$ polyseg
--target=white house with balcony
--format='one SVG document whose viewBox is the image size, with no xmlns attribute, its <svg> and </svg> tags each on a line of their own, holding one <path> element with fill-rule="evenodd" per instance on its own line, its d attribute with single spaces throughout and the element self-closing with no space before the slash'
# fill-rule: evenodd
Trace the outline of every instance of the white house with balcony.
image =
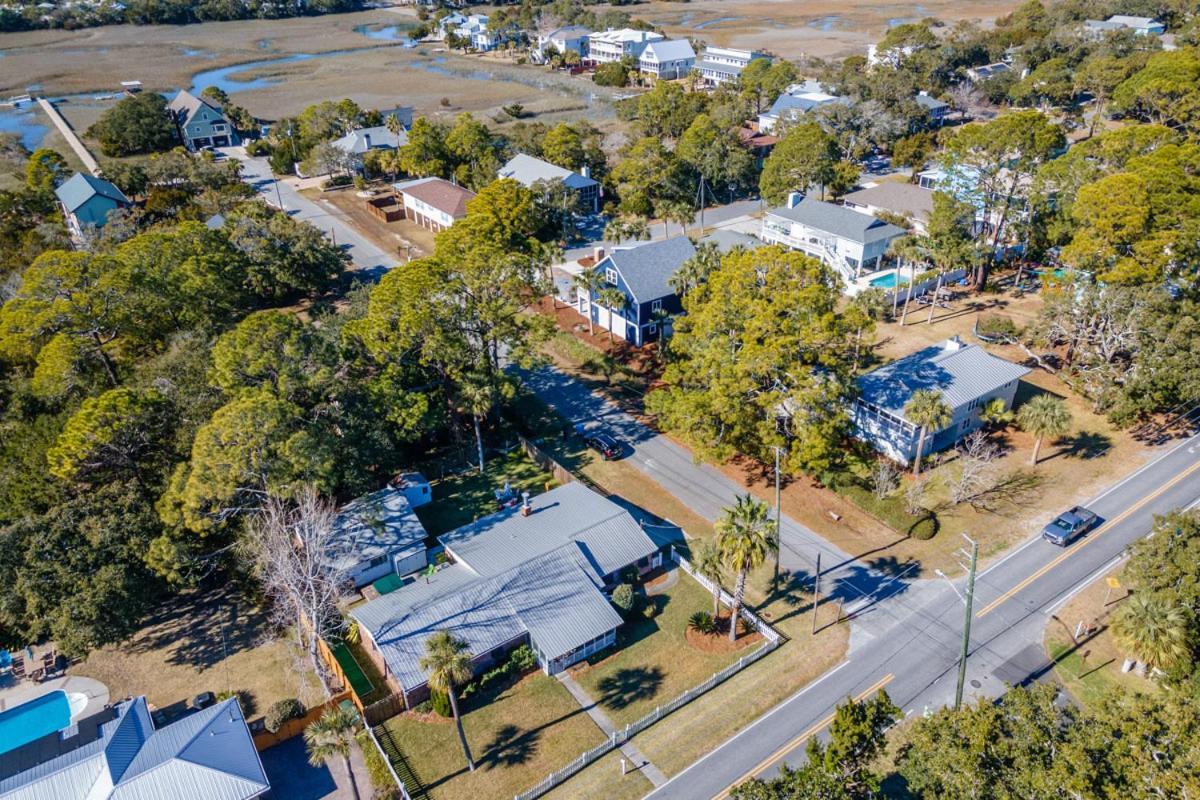
<svg viewBox="0 0 1200 800">
<path fill-rule="evenodd" d="M 537 40 L 538 51 L 544 55 L 554 51 L 563 54 L 569 51 L 574 52 L 582 58 L 587 54 L 589 38 L 592 34 L 589 28 L 579 26 L 565 26 L 538 35 Z"/>
<path fill-rule="evenodd" d="M 1114 15 L 1105 20 L 1085 20 L 1083 27 L 1085 35 L 1089 38 L 1094 40 L 1102 38 L 1108 33 L 1126 30 L 1130 30 L 1137 36 L 1163 35 L 1166 29 L 1163 23 L 1152 18 L 1126 15 Z"/>
<path fill-rule="evenodd" d="M 588 37 L 587 61 L 593 64 L 617 63 L 628 55 L 638 60 L 649 43 L 665 40 L 664 36 L 659 33 L 625 28 L 594 33 Z"/>
<path fill-rule="evenodd" d="M 905 230 L 875 217 L 846 207 L 809 198 L 798 192 L 793 192 L 785 205 L 768 211 L 762 222 L 760 238 L 771 244 L 780 244 L 817 258 L 833 268 L 851 285 L 861 276 L 880 270 L 890 242 L 906 234 Z"/>
<path fill-rule="evenodd" d="M 768 55 L 754 51 L 716 47 L 706 47 L 696 66 L 705 85 L 713 87 L 737 81 L 743 71 L 751 61 L 758 59 L 771 60 Z"/>
<path fill-rule="evenodd" d="M 696 55 L 690 43 L 686 40 L 662 40 L 649 43 L 643 50 L 638 63 L 640 72 L 653 76 L 658 79 L 671 80 L 686 76 L 696 63 Z"/>
</svg>

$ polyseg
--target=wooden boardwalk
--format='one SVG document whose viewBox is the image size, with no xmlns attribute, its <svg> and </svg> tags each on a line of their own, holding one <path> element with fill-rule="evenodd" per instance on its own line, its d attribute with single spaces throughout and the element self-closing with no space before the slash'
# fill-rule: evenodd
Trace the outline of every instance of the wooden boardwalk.
<svg viewBox="0 0 1200 800">
<path fill-rule="evenodd" d="M 101 170 L 95 159 L 69 124 L 54 105 L 44 97 L 38 97 L 37 102 L 63 136 L 82 163 L 94 176 L 101 177 Z"/>
</svg>

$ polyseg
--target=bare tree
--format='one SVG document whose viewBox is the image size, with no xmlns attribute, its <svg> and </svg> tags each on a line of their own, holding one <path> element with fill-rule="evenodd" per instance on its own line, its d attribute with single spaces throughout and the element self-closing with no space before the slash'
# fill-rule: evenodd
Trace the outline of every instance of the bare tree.
<svg viewBox="0 0 1200 800">
<path fill-rule="evenodd" d="M 915 516 L 922 513 L 926 510 L 923 503 L 927 480 L 927 476 L 923 475 L 918 475 L 906 488 L 903 496 L 906 514 L 907 513 L 911 516 Z"/>
<path fill-rule="evenodd" d="M 999 446 L 988 439 L 982 430 L 974 432 L 965 438 L 959 446 L 960 455 L 959 459 L 960 471 L 956 480 L 952 482 L 949 493 L 950 501 L 955 505 L 965 502 L 972 502 L 994 488 L 1000 479 L 997 462 L 1001 454 Z"/>
<path fill-rule="evenodd" d="M 303 486 L 292 499 L 270 496 L 251 525 L 247 544 L 255 570 L 272 605 L 272 618 L 281 628 L 294 629 L 298 644 L 321 681 L 328 697 L 328 682 L 325 668 L 319 656 L 317 639 L 335 633 L 344 623 L 337 604 L 347 577 L 345 570 L 335 561 L 336 547 L 333 538 L 336 509 L 311 486 Z"/>
<path fill-rule="evenodd" d="M 896 491 L 900 483 L 900 472 L 894 462 L 885 458 L 880 458 L 874 463 L 871 473 L 872 492 L 877 499 L 882 500 Z"/>
</svg>

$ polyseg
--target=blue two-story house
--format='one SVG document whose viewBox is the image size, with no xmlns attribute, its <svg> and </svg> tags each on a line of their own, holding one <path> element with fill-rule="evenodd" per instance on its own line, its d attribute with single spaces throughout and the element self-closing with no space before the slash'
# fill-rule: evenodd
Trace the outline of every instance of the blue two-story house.
<svg viewBox="0 0 1200 800">
<path fill-rule="evenodd" d="M 626 297 L 625 307 L 610 309 L 597 301 L 597 293 L 581 294 L 577 299 L 579 313 L 591 318 L 596 325 L 637 346 L 656 340 L 661 334 L 663 322 L 659 311 L 678 315 L 682 310 L 680 299 L 669 284 L 670 278 L 696 251 L 689 238 L 682 236 L 618 249 L 598 261 L 592 269 L 602 277 L 606 286 L 617 287 Z"/>
<path fill-rule="evenodd" d="M 181 90 L 168 104 L 167 108 L 177 128 L 181 141 L 189 152 L 211 147 L 225 147 L 239 144 L 238 136 L 234 127 L 217 107 L 185 90 Z"/>
</svg>

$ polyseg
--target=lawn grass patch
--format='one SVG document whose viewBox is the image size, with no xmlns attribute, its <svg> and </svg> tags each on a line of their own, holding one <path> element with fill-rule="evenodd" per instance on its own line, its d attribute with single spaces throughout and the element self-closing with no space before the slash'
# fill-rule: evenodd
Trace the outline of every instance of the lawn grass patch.
<svg viewBox="0 0 1200 800">
<path fill-rule="evenodd" d="M 537 466 L 519 449 L 514 449 L 506 454 L 492 457 L 491 461 L 485 463 L 485 472 L 471 471 L 432 482 L 432 502 L 415 510 L 429 536 L 434 537 L 455 529 L 500 510 L 494 493 L 503 487 L 507 481 L 516 492 L 528 491 L 533 495 L 539 494 L 553 487 L 553 478 Z"/>
<path fill-rule="evenodd" d="M 453 721 L 429 715 L 402 714 L 382 723 L 414 769 L 432 800 L 478 800 L 510 797 L 533 786 L 551 772 L 564 766 L 580 753 L 600 743 L 605 736 L 557 681 L 537 671 L 498 691 L 485 691 L 460 704 L 466 736 L 477 761 L 477 770 L 468 773 Z"/>
<path fill-rule="evenodd" d="M 693 647 L 686 641 L 688 618 L 697 611 L 712 610 L 712 595 L 686 574 L 680 573 L 677 582 L 663 593 L 646 599 L 657 604 L 661 611 L 652 619 L 647 619 L 636 612 L 618 631 L 616 649 L 605 656 L 571 668 L 571 673 L 619 727 L 631 723 L 700 683 L 751 650 L 747 649 L 730 653 L 708 653 Z"/>
<path fill-rule="evenodd" d="M 610 752 L 543 796 L 549 800 L 579 800 L 583 798 L 602 798 L 606 800 L 640 800 L 653 790 L 653 784 L 639 772 L 619 750 Z M 627 772 L 622 776 L 620 762 L 623 757 L 627 763 Z"/>
</svg>

